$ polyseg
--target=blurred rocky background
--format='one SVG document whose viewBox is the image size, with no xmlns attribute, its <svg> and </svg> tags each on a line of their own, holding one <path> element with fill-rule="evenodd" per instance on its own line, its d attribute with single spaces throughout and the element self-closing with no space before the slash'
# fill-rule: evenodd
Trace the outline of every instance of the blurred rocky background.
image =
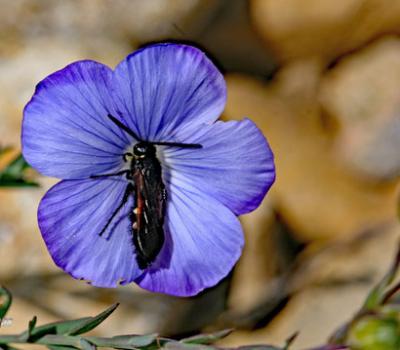
<svg viewBox="0 0 400 350">
<path fill-rule="evenodd" d="M 35 189 L 0 189 L 0 283 L 7 286 L 16 297 L 9 316 L 13 318 L 12 326 L 0 328 L 0 333 L 14 333 L 24 329 L 34 313 L 38 316 L 39 323 L 64 318 L 74 318 L 97 313 L 115 301 L 121 301 L 121 306 L 104 328 L 99 328 L 98 334 L 109 335 L 128 333 L 158 332 L 169 336 L 189 335 L 197 331 L 232 327 L 238 330 L 220 344 L 226 346 L 254 343 L 283 344 L 286 338 L 299 331 L 293 350 L 323 344 L 329 335 L 358 309 L 368 291 L 384 272 L 393 258 L 400 235 L 397 213 L 400 159 L 400 2 L 391 0 L 83 0 L 0 0 L 0 145 L 16 147 L 9 158 L 18 153 L 22 110 L 32 94 L 36 83 L 47 75 L 75 60 L 90 58 L 114 66 L 131 51 L 151 41 L 177 40 L 194 43 L 210 54 L 225 73 L 228 86 L 228 101 L 224 115 L 225 119 L 252 118 L 267 136 L 276 156 L 277 182 L 260 208 L 242 218 L 247 241 L 243 257 L 227 279 L 211 290 L 191 299 L 181 299 L 147 293 L 132 285 L 112 290 L 96 289 L 69 277 L 57 269 L 47 253 L 36 224 L 36 210 L 41 196 L 56 181 L 32 174 L 41 186 Z"/>
</svg>

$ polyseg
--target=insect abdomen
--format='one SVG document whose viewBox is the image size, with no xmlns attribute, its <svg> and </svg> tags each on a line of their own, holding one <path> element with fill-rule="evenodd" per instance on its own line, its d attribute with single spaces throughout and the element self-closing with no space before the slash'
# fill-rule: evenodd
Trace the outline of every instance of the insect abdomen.
<svg viewBox="0 0 400 350">
<path fill-rule="evenodd" d="M 144 269 L 150 266 L 154 261 L 157 257 L 164 243 L 164 234 L 162 226 L 156 228 L 144 229 L 143 232 L 138 231 L 134 232 L 134 242 L 136 250 L 136 256 L 139 268 Z"/>
<path fill-rule="evenodd" d="M 147 158 L 145 161 L 136 163 L 133 173 L 133 179 L 136 187 L 135 196 L 136 207 L 132 215 L 133 240 L 136 250 L 136 256 L 139 267 L 144 269 L 150 266 L 158 256 L 164 244 L 164 232 L 163 228 L 166 197 L 164 185 L 162 181 L 160 164 L 156 158 Z"/>
</svg>

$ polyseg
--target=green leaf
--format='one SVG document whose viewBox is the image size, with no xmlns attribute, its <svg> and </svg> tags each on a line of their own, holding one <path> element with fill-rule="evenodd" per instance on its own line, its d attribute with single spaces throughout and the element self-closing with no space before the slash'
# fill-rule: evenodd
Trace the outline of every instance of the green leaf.
<svg viewBox="0 0 400 350">
<path fill-rule="evenodd" d="M 386 291 L 395 278 L 399 269 L 400 265 L 400 243 L 399 245 L 396 257 L 393 262 L 392 266 L 383 278 L 371 291 L 367 297 L 363 305 L 361 310 L 365 311 L 366 310 L 370 311 L 375 309 L 380 306 L 384 301 L 386 297 Z"/>
<path fill-rule="evenodd" d="M 20 153 L 3 171 L 4 174 L 5 172 L 8 176 L 15 177 L 20 177 L 23 171 L 29 167 L 28 163 L 25 160 L 21 154 Z"/>
<path fill-rule="evenodd" d="M 180 340 L 180 342 L 188 344 L 211 344 L 219 340 L 224 338 L 230 334 L 233 330 L 231 329 L 227 329 L 223 330 L 208 334 L 203 334 L 197 335 Z"/>
<path fill-rule="evenodd" d="M 116 303 L 101 313 L 94 317 L 91 317 L 89 320 L 85 321 L 81 320 L 78 322 L 77 320 L 75 327 L 72 327 L 66 334 L 72 335 L 76 335 L 88 332 L 93 329 L 99 325 L 109 317 L 116 309 L 119 305 L 120 304 Z"/>
<path fill-rule="evenodd" d="M 80 342 L 82 350 L 96 350 L 97 348 L 96 346 L 85 339 L 80 339 Z"/>
<path fill-rule="evenodd" d="M 208 345 L 198 344 L 185 343 L 177 341 L 171 341 L 166 343 L 163 347 L 163 349 L 172 350 L 214 350 L 217 348 Z"/>
<path fill-rule="evenodd" d="M 80 342 L 81 338 L 79 337 L 64 335 L 56 335 L 48 334 L 50 335 L 46 335 L 39 339 L 35 341 L 36 344 L 40 344 L 48 346 L 56 345 L 57 346 L 65 346 L 74 347 L 80 349 L 82 348 Z"/>
<path fill-rule="evenodd" d="M 47 348 L 51 350 L 74 350 L 78 348 L 70 346 L 56 345 L 47 345 Z"/>
<path fill-rule="evenodd" d="M 20 338 L 17 334 L 17 336 L 13 335 L 2 335 L 4 336 L 0 336 L 0 346 L 4 346 L 9 343 L 16 343 L 20 342 Z"/>
<path fill-rule="evenodd" d="M 37 317 L 35 315 L 29 323 L 28 326 L 28 331 L 30 337 L 36 325 L 37 321 Z"/>
<path fill-rule="evenodd" d="M 285 350 L 283 349 L 278 347 L 267 345 L 250 345 L 246 346 L 242 346 L 236 349 L 237 350 Z"/>
<path fill-rule="evenodd" d="M 18 348 L 8 345 L 1 345 L 0 348 L 0 350 L 19 350 Z"/>
<path fill-rule="evenodd" d="M 0 322 L 5 317 L 12 303 L 12 296 L 10 292 L 5 288 L 4 287 L 0 287 Z"/>
<path fill-rule="evenodd" d="M 39 187 L 39 184 L 35 182 L 31 181 L 28 181 L 24 179 L 13 179 L 2 177 L 0 173 L 0 187 Z"/>
<path fill-rule="evenodd" d="M 350 330 L 347 342 L 351 348 L 367 350 L 400 350 L 400 322 L 395 318 L 388 318 L 384 317 L 382 318 L 374 316 L 366 316 L 355 323 Z"/>
<path fill-rule="evenodd" d="M 20 334 L 20 339 L 28 339 L 28 337 L 35 340 L 49 334 L 66 335 L 78 335 L 89 331 L 93 329 L 104 321 L 117 308 L 118 304 L 115 304 L 109 308 L 98 315 L 94 317 L 86 317 L 78 319 L 66 321 L 62 321 L 51 323 L 41 326 L 33 328 L 29 337 L 29 331 L 26 331 Z"/>
<path fill-rule="evenodd" d="M 29 168 L 29 164 L 25 160 L 22 155 L 18 155 L 15 159 L 0 172 L 0 186 L 15 187 L 36 187 L 39 185 L 34 182 L 26 180 L 24 175 L 25 169 Z"/>
<path fill-rule="evenodd" d="M 299 333 L 300 332 L 296 332 L 293 334 L 286 340 L 283 350 L 289 350 L 290 347 L 296 339 L 298 337 Z"/>
<path fill-rule="evenodd" d="M 35 315 L 30 321 L 28 325 L 28 330 L 19 335 L 19 341 L 24 342 L 29 342 L 29 341 L 31 338 L 34 331 L 35 325 L 36 327 L 37 318 Z"/>
<path fill-rule="evenodd" d="M 84 318 L 67 321 L 62 321 L 51 323 L 41 326 L 35 328 L 31 330 L 30 338 L 34 339 L 38 339 L 45 335 L 50 334 L 68 334 L 69 331 L 76 328 L 78 324 L 84 324 L 91 321 L 93 317 L 86 317 Z M 27 338 L 28 331 L 26 331 L 22 333 L 19 335 L 21 339 Z M 0 339 L 1 342 L 1 336 Z"/>
<path fill-rule="evenodd" d="M 87 337 L 83 338 L 98 346 L 103 347 L 112 347 L 118 349 L 134 349 L 139 348 L 146 347 L 154 343 L 157 338 L 157 334 L 150 334 L 148 335 L 125 335 L 117 336 L 109 338 L 99 337 Z"/>
</svg>

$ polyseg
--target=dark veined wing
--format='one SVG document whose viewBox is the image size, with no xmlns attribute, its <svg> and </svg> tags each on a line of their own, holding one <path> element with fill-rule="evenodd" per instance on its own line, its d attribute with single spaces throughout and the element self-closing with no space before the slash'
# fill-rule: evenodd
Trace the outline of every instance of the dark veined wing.
<svg viewBox="0 0 400 350">
<path fill-rule="evenodd" d="M 164 243 L 164 232 L 163 228 L 166 202 L 166 194 L 164 185 L 162 181 L 161 172 L 161 168 L 157 159 L 148 159 L 144 167 L 139 169 L 135 169 L 133 176 L 136 189 L 136 208 L 135 212 L 136 221 L 135 228 L 133 233 L 139 267 L 143 269 L 149 266 L 155 260 L 161 249 Z"/>
</svg>

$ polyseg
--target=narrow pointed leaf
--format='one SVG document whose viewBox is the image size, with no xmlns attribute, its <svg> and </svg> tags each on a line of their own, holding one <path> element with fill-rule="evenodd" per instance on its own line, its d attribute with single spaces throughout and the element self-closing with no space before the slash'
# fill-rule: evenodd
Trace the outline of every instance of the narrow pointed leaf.
<svg viewBox="0 0 400 350">
<path fill-rule="evenodd" d="M 382 301 L 382 304 L 384 304 L 388 303 L 393 299 L 400 294 L 400 282 L 397 283 L 397 284 L 392 287 L 385 293 L 384 298 Z"/>
<path fill-rule="evenodd" d="M 2 318 L 3 320 L 6 315 L 12 303 L 12 296 L 10 292 L 5 288 L 4 287 L 0 287 L 0 321 Z"/>
<path fill-rule="evenodd" d="M 96 346 L 85 339 L 81 339 L 80 341 L 81 347 L 82 350 L 96 350 L 97 348 Z"/>
<path fill-rule="evenodd" d="M 80 337 L 64 335 L 54 335 L 48 334 L 38 340 L 34 343 L 48 346 L 50 345 L 67 346 L 74 347 L 80 349 L 82 348 L 80 342 L 81 338 Z"/>
<path fill-rule="evenodd" d="M 37 327 L 31 331 L 30 337 L 33 339 L 38 339 L 44 336 L 49 334 L 68 335 L 78 335 L 90 331 L 104 321 L 116 308 L 119 304 L 115 304 L 103 312 L 98 315 L 94 317 L 86 317 L 78 319 L 66 321 L 62 321 L 51 323 L 41 326 Z M 20 336 L 21 339 L 27 339 L 28 331 L 24 331 Z"/>
<path fill-rule="evenodd" d="M 284 350 L 289 350 L 290 347 L 296 339 L 298 337 L 299 333 L 300 332 L 296 332 L 293 334 L 286 340 L 285 345 L 283 349 Z"/>
<path fill-rule="evenodd" d="M 39 187 L 39 184 L 35 182 L 24 180 L 26 179 L 18 178 L 19 179 L 3 177 L 0 174 L 0 187 Z"/>
<path fill-rule="evenodd" d="M 312 350 L 350 350 L 350 348 L 346 346 L 342 345 L 328 345 L 330 344 L 319 347 L 311 349 Z"/>
<path fill-rule="evenodd" d="M 22 172 L 29 167 L 28 163 L 25 160 L 21 154 L 20 154 L 4 169 L 2 173 L 6 174 L 9 176 L 17 178 L 22 176 Z"/>
<path fill-rule="evenodd" d="M 22 155 L 18 155 L 15 159 L 0 172 L 0 186 L 9 187 L 36 187 L 39 185 L 36 183 L 25 179 L 24 173 L 27 168 L 29 168 L 28 164 L 25 160 Z"/>
<path fill-rule="evenodd" d="M 20 336 L 16 335 L 3 335 L 1 336 L 0 337 L 0 346 L 4 346 L 9 343 L 16 343 L 20 342 Z"/>
<path fill-rule="evenodd" d="M 21 350 L 17 348 L 10 345 L 0 345 L 0 350 Z"/>
<path fill-rule="evenodd" d="M 29 336 L 31 336 L 32 332 L 33 332 L 37 322 L 37 318 L 35 315 L 32 320 L 29 322 L 28 329 Z"/>
<path fill-rule="evenodd" d="M 35 326 L 37 321 L 37 317 L 35 315 L 32 320 L 31 319 L 28 325 L 28 330 L 20 334 L 19 339 L 20 342 L 29 342 L 30 338 L 31 339 L 34 332 Z"/>
<path fill-rule="evenodd" d="M 387 273 L 379 283 L 372 289 L 363 305 L 362 310 L 372 310 L 379 306 L 384 302 L 386 295 L 386 291 L 395 278 L 398 272 L 400 264 L 400 244 L 399 244 L 396 257 L 393 262 L 391 267 Z"/>
<path fill-rule="evenodd" d="M 101 313 L 94 317 L 92 317 L 88 320 L 83 322 L 76 323 L 76 327 L 69 330 L 67 334 L 72 335 L 76 335 L 88 332 L 96 327 L 109 317 L 116 309 L 119 305 L 120 304 L 116 303 Z"/>
<path fill-rule="evenodd" d="M 56 345 L 47 345 L 47 348 L 51 350 L 74 350 L 78 348 L 70 346 Z"/>
<path fill-rule="evenodd" d="M 113 347 L 119 349 L 134 349 L 148 346 L 154 343 L 157 338 L 157 334 L 151 334 L 147 335 L 125 335 L 117 336 L 109 338 L 99 337 L 85 337 L 85 339 L 98 346 L 103 347 Z"/>
<path fill-rule="evenodd" d="M 198 344 L 185 343 L 176 341 L 171 341 L 166 343 L 163 347 L 163 349 L 172 350 L 216 350 L 216 348 L 208 345 Z"/>
<path fill-rule="evenodd" d="M 237 350 L 284 350 L 283 348 L 267 345 L 249 345 L 247 346 L 242 346 L 236 349 Z"/>
<path fill-rule="evenodd" d="M 182 343 L 191 344 L 211 344 L 229 335 L 233 330 L 231 329 L 226 329 L 220 331 L 208 334 L 204 334 L 196 335 L 191 337 L 185 338 L 181 340 Z"/>
<path fill-rule="evenodd" d="M 34 339 L 37 339 L 45 335 L 50 334 L 67 334 L 73 329 L 74 329 L 79 325 L 83 326 L 85 324 L 91 321 L 93 317 L 86 317 L 80 319 L 65 321 L 60 321 L 48 324 L 34 328 L 31 332 L 30 337 Z M 28 336 L 28 331 L 25 331 L 20 335 L 21 339 Z"/>
</svg>

